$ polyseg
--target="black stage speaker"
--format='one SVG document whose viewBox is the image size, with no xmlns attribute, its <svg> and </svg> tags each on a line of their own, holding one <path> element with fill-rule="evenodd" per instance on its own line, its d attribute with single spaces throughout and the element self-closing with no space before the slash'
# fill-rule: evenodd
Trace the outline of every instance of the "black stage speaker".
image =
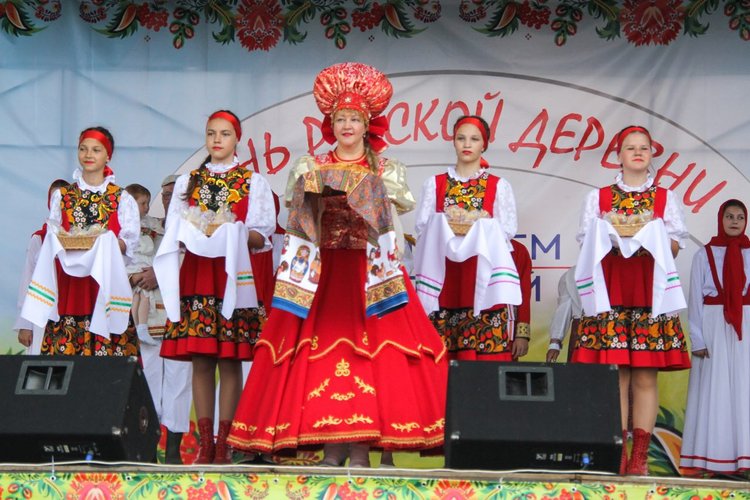
<svg viewBox="0 0 750 500">
<path fill-rule="evenodd" d="M 545 470 L 586 470 L 618 472 L 622 445 L 618 374 L 617 366 L 611 365 L 558 364 L 471 361 L 451 361 L 449 371 L 445 442 L 447 467 L 458 469 L 510 470 L 522 469 Z"/>
<path fill-rule="evenodd" d="M 136 357 L 34 356 L 0 356 L 0 462 L 54 462 L 84 460 L 155 462 L 160 427 L 152 399 L 142 371 Z"/>
</svg>

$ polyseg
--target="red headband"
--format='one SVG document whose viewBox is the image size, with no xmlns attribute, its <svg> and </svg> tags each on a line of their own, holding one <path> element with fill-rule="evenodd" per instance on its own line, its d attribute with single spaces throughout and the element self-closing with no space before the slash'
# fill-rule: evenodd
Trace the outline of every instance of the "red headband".
<svg viewBox="0 0 750 500">
<path fill-rule="evenodd" d="M 486 129 L 484 123 L 476 117 L 468 116 L 461 118 L 455 123 L 453 131 L 455 137 L 455 134 L 459 127 L 466 123 L 476 126 L 479 130 L 483 140 L 483 150 L 486 150 L 488 147 L 488 138 Z M 483 168 L 488 168 L 489 164 L 485 158 L 481 156 L 480 161 L 480 166 Z"/>
<path fill-rule="evenodd" d="M 233 127 L 237 137 L 238 142 L 241 139 L 242 131 L 240 123 L 234 115 L 225 111 L 218 111 L 209 116 L 208 121 L 219 118 L 228 121 Z"/>
<path fill-rule="evenodd" d="M 113 148 L 112 144 L 108 138 L 105 134 L 97 130 L 90 129 L 81 133 L 79 140 L 79 146 L 83 140 L 88 138 L 93 139 L 101 143 L 105 148 L 107 152 L 108 157 L 111 158 L 113 153 Z"/>
<path fill-rule="evenodd" d="M 474 117 L 468 116 L 459 119 L 455 124 L 453 129 L 454 135 L 460 126 L 467 123 L 476 126 L 479 130 L 483 140 L 483 149 L 486 150 L 488 146 L 488 139 L 487 132 L 484 125 L 480 119 Z"/>
<path fill-rule="evenodd" d="M 632 133 L 639 132 L 647 136 L 649 143 L 652 143 L 652 140 L 649 131 L 643 127 L 639 126 L 630 126 L 621 131 L 618 136 L 617 143 L 617 149 L 618 155 L 621 151 L 623 142 L 626 137 Z"/>
</svg>

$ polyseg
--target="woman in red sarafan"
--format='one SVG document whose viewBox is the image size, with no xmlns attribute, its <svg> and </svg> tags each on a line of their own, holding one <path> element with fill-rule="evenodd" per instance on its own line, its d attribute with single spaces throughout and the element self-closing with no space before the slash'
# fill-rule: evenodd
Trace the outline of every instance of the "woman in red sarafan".
<svg viewBox="0 0 750 500">
<path fill-rule="evenodd" d="M 686 342 L 678 314 L 686 305 L 673 259 L 688 237 L 682 206 L 674 193 L 656 185 L 651 175 L 652 141 L 650 133 L 642 126 L 628 126 L 617 135 L 618 159 L 623 167 L 615 183 L 590 192 L 584 202 L 577 239 L 583 245 L 576 268 L 576 280 L 584 308 L 584 315 L 580 320 L 572 358 L 572 362 L 617 364 L 619 369 L 623 447 L 620 473 L 633 475 L 647 475 L 648 449 L 658 410 L 657 373 L 661 370 L 679 370 L 690 368 Z M 603 227 L 608 233 L 605 239 L 612 246 L 599 261 L 586 257 L 596 254 L 603 240 L 592 235 Z M 632 390 L 633 442 L 631 456 L 627 453 L 629 394 Z"/>
<path fill-rule="evenodd" d="M 337 142 L 336 148 L 327 154 L 300 158 L 290 176 L 286 198 L 290 213 L 273 302 L 274 310 L 256 347 L 256 356 L 233 423 L 229 443 L 247 451 L 275 453 L 283 450 L 324 445 L 324 465 L 340 465 L 350 456 L 350 466 L 369 466 L 369 447 L 387 450 L 422 450 L 440 447 L 443 442 L 447 369 L 444 346 L 427 318 L 400 263 L 395 213 L 412 209 L 415 203 L 406 185 L 404 165 L 377 155 L 386 147 L 382 138 L 388 123 L 381 115 L 392 95 L 391 83 L 380 71 L 360 63 L 342 63 L 323 70 L 316 79 L 313 93 L 325 119 L 322 132 L 329 143 Z"/>
</svg>

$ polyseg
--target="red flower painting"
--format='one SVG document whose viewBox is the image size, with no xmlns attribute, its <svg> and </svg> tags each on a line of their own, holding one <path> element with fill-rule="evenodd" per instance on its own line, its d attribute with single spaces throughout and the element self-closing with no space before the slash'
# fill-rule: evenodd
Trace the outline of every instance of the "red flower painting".
<svg viewBox="0 0 750 500">
<path fill-rule="evenodd" d="M 629 41 L 637 46 L 648 45 L 667 45 L 676 39 L 681 30 L 685 18 L 685 14 L 681 0 L 626 0 L 620 13 L 620 20 L 623 31 Z"/>
<path fill-rule="evenodd" d="M 284 23 L 281 7 L 277 0 L 243 0 L 238 9 L 235 24 L 236 33 L 242 46 L 250 51 L 259 50 L 267 51 L 276 46 L 281 37 Z"/>
</svg>

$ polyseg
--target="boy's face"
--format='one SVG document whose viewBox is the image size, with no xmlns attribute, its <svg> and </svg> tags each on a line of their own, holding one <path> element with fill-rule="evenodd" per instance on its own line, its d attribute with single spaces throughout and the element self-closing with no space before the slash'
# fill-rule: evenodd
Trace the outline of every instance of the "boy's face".
<svg viewBox="0 0 750 500">
<path fill-rule="evenodd" d="M 133 197 L 136 201 L 139 209 L 140 218 L 144 216 L 148 213 L 150 201 L 150 197 L 145 195 L 137 195 Z"/>
</svg>

